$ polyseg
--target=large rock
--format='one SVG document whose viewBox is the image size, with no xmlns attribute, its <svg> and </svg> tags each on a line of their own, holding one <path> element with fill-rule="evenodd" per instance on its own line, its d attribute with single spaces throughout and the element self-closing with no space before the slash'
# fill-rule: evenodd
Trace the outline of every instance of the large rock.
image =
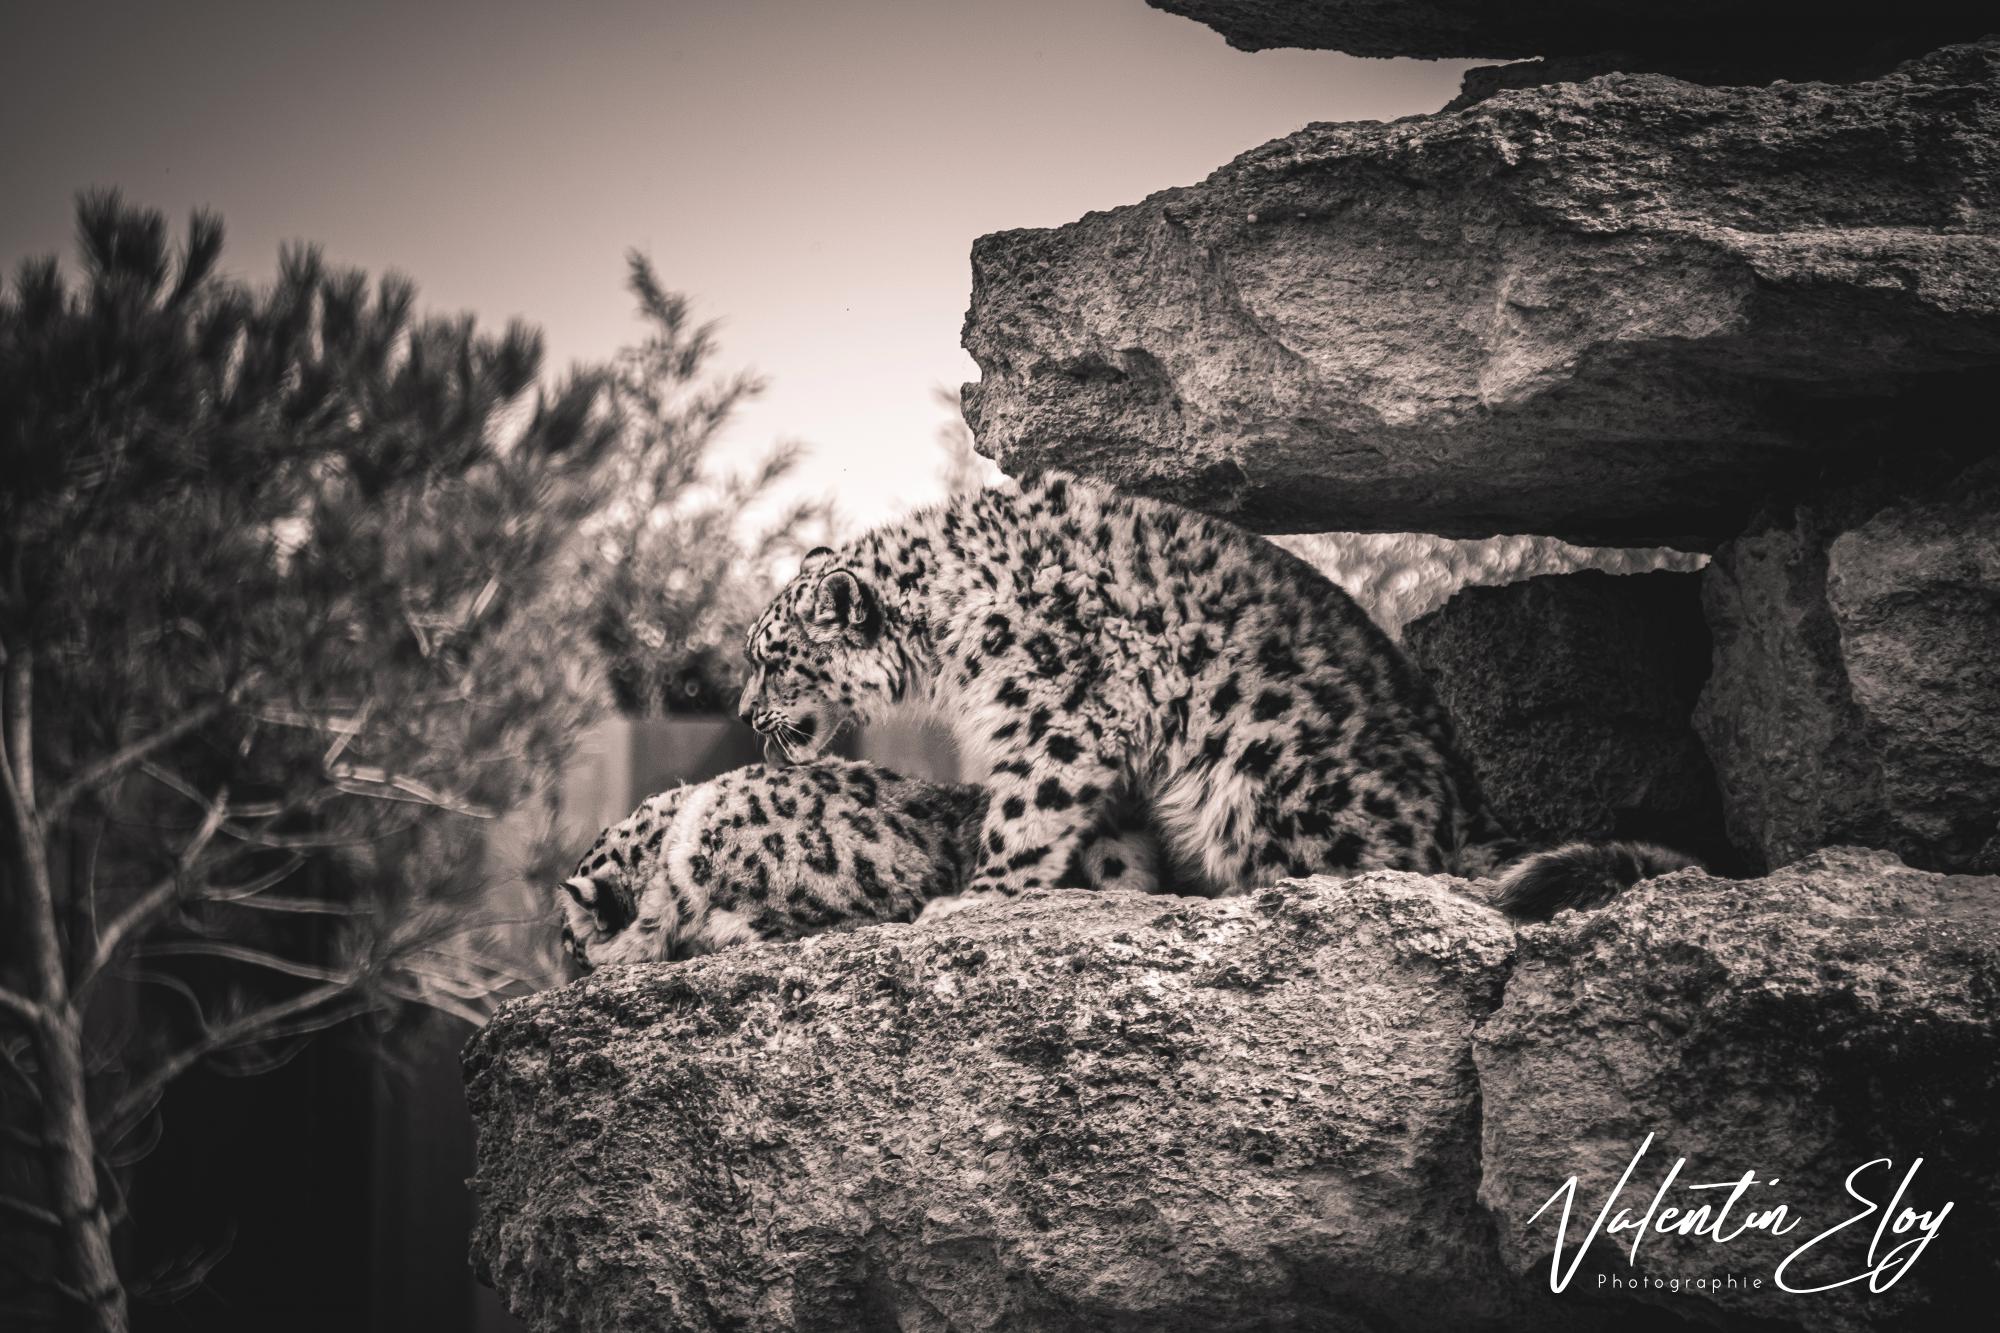
<svg viewBox="0 0 2000 1333">
<path fill-rule="evenodd" d="M 1714 641 L 1714 666 L 1696 718 L 1721 784 L 1734 841 L 1769 864 L 1782 864 L 1821 846 L 1845 841 L 1893 849 L 1915 866 L 2000 873 L 2000 462 L 1991 464 L 1909 498 L 1885 502 L 1895 492 L 1884 485 L 1835 490 L 1783 507 L 1718 553 L 1707 577 L 1705 601 Z"/>
<path fill-rule="evenodd" d="M 1364 56 L 1511 58 L 1619 53 L 1625 69 L 1712 68 L 1723 62 L 1758 81 L 1881 70 L 1883 62 L 1982 35 L 1994 28 L 1994 11 L 1984 0 L 1915 0 L 1890 12 L 1877 0 L 1682 0 L 1674 5 L 1645 0 L 1537 0 L 1533 3 L 1496 4 L 1489 0 L 1146 0 L 1153 7 L 1204 22 L 1241 50 L 1283 47 L 1333 49 Z"/>
<path fill-rule="evenodd" d="M 1836 849 L 1754 883 L 1680 875 L 1643 885 L 1602 911 L 1527 929 L 1501 1007 L 1475 1038 L 1484 1112 L 1484 1202 L 1494 1211 L 1509 1264 L 1547 1284 L 1563 1204 L 1573 1205 L 1562 1260 L 1566 1267 L 1647 1138 L 1653 1137 L 1612 1210 L 1719 1208 L 1731 1190 L 1687 1188 L 1757 1174 L 1721 1227 L 1727 1243 L 1698 1235 L 1646 1232 L 1631 1264 L 1632 1231 L 1599 1234 L 1565 1295 L 1657 1304 L 1706 1321 L 1774 1320 L 1755 1327 L 1833 1330 L 1989 1328 L 2000 1255 L 1993 1245 L 2000 1180 L 2000 882 L 1911 872 L 1884 853 Z M 1865 1273 L 1923 1234 L 1902 1220 L 1902 1208 L 1935 1212 L 1954 1205 L 1905 1274 L 1884 1266 L 1875 1292 L 1865 1280 L 1809 1295 L 1783 1291 L 1773 1278 L 1788 1256 L 1839 1223 L 1859 1219 L 1806 1251 L 1783 1274 L 1792 1288 L 1814 1288 Z M 1716 1290 L 1600 1287 L 1596 1276 L 1743 1279 Z M 1737 1228 L 1782 1203 L 1787 1234 Z M 1534 1216 L 1574 1176 L 1575 1193 Z M 1678 1180 L 1662 1189 L 1676 1158 L 1685 1158 Z M 1893 1210 L 1898 1183 L 1916 1171 Z"/>
<path fill-rule="evenodd" d="M 1992 448 L 1982 386 L 2000 364 L 2000 243 L 1991 202 L 2000 191 L 2000 40 L 1942 50 L 1873 83 L 1715 89 L 1653 75 L 1621 75 L 1498 95 L 1460 114 L 1381 124 L 1315 125 L 1244 155 L 1203 181 L 1057 228 L 992 234 L 974 244 L 974 290 L 964 338 L 983 375 L 964 395 L 980 447 L 1015 475 L 1059 465 L 1226 515 L 1265 531 L 1417 530 L 1464 536 L 1536 531 L 1594 544 L 1708 547 L 1740 530 L 1757 500 L 1810 465 L 1834 477 L 1863 460 L 1922 447 Z"/>
<path fill-rule="evenodd" d="M 1499 1275 L 1491 1223 L 1476 1207 L 1478 1117 L 1469 1048 L 1471 1026 L 1497 1002 L 1513 933 L 1495 912 L 1452 894 L 1453 882 L 1383 874 L 1344 884 L 1315 880 L 1226 901 L 1042 893 L 921 928 L 875 928 L 663 967 L 620 969 L 506 1006 L 467 1051 L 468 1094 L 480 1135 L 478 1265 L 532 1329 L 1250 1330 L 1538 1326 L 1534 1284 Z"/>
<path fill-rule="evenodd" d="M 2000 1062 L 2000 882 L 1915 873 L 1883 854 L 1841 850 L 1748 884 L 1687 872 L 1643 885 L 1601 912 L 1514 932 L 1459 881 L 1393 874 L 1298 882 L 1223 901 L 1038 893 L 920 927 L 882 927 L 666 965 L 619 969 L 506 1006 L 466 1051 L 467 1092 L 479 1137 L 477 1267 L 534 1330 L 829 1330 L 1633 1330 L 1681 1327 L 1656 1301 L 1726 1330 L 1848 1330 L 1894 1316 L 1907 1328 L 1946 1328 L 1994 1289 L 2000 1141 L 1992 1132 Z M 1788 1203 L 1795 1228 L 1779 1245 L 1752 1233 L 1719 1245 L 1649 1235 L 1636 1270 L 1624 1263 L 1630 1232 L 1602 1235 L 1566 1292 L 1548 1291 L 1555 1214 L 1535 1212 L 1572 1175 L 1575 1214 L 1585 1228 L 1649 1132 L 1656 1136 L 1622 1205 L 1639 1214 L 1675 1155 L 1690 1157 L 1681 1184 L 1770 1176 L 1737 1213 Z M 1955 1207 L 1911 1273 L 1879 1295 L 1853 1285 L 1814 1298 L 1775 1294 L 1771 1277 L 1789 1249 L 1853 1213 L 1841 1179 L 1880 1155 L 1905 1168 L 1925 1157 L 1905 1204 Z M 1766 1285 L 1718 1295 L 1600 1290 L 1597 1273 L 1688 1278 L 1729 1272 Z M 1821 1281 L 1867 1246 L 1842 1233 L 1790 1272 Z M 1887 1202 L 1879 1166 L 1859 1178 L 1868 1197 Z"/>
<path fill-rule="evenodd" d="M 1733 863 L 1712 768 L 1689 719 L 1709 672 L 1710 648 L 1702 613 L 1700 574 L 1667 572 L 1618 576 L 1593 571 L 1538 577 L 1501 587 L 1468 588 L 1405 628 L 1405 650 L 1434 683 L 1453 720 L 1463 750 L 1497 812 L 1521 836 L 1541 845 L 1571 839 L 1640 838 L 1687 850 L 1718 870 Z"/>
</svg>

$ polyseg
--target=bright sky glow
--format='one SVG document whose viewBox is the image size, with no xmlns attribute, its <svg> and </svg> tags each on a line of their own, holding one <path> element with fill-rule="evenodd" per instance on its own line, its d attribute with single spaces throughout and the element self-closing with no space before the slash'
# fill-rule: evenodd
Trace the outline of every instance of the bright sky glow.
<svg viewBox="0 0 2000 1333">
<path fill-rule="evenodd" d="M 994 229 L 1054 225 L 1201 177 L 1237 153 L 1315 120 L 1382 119 L 1434 110 L 1453 94 L 1464 62 L 1366 61 L 1326 52 L 1238 53 L 1207 28 L 1127 0 L 681 0 L 677 3 L 316 3 L 100 4 L 7 5 L 0 35 L 0 262 L 70 247 L 72 194 L 85 185 L 112 185 L 179 220 L 196 204 L 219 209 L 230 227 L 229 266 L 244 277 L 269 278 L 281 240 L 314 239 L 337 262 L 412 275 L 430 308 L 529 318 L 545 330 L 555 366 L 604 356 L 637 331 L 621 283 L 625 248 L 648 250 L 666 281 L 724 324 L 724 358 L 769 376 L 771 392 L 742 416 L 727 444 L 746 460 L 781 437 L 814 446 L 800 486 L 836 498 L 851 523 L 875 522 L 939 495 L 934 387 L 974 376 L 959 343 L 972 239 Z"/>
</svg>

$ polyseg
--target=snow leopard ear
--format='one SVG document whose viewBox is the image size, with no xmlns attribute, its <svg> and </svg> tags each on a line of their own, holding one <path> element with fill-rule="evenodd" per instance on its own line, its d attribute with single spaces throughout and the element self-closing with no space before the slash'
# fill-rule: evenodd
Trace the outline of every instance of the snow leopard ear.
<svg viewBox="0 0 2000 1333">
<path fill-rule="evenodd" d="M 849 569 L 836 569 L 823 574 L 814 587 L 807 629 L 814 638 L 825 642 L 839 637 L 856 646 L 868 646 L 878 637 L 881 625 L 880 607 L 873 591 Z"/>
<path fill-rule="evenodd" d="M 577 875 L 563 882 L 558 889 L 567 924 L 574 930 L 593 930 L 606 935 L 615 934 L 630 924 L 634 914 L 633 904 L 617 884 L 584 875 Z"/>
<path fill-rule="evenodd" d="M 820 546 L 808 551 L 802 559 L 799 572 L 803 575 L 814 574 L 826 568 L 835 557 L 835 553 L 831 548 Z"/>
</svg>

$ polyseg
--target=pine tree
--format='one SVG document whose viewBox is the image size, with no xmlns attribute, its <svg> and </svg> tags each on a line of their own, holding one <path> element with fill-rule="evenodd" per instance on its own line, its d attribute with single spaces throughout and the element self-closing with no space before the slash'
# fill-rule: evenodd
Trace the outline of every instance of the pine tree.
<svg viewBox="0 0 2000 1333">
<path fill-rule="evenodd" d="M 618 438 L 609 465 L 611 502 L 588 528 L 591 539 L 580 584 L 589 590 L 593 643 L 604 654 L 617 707 L 630 716 L 733 711 L 742 673 L 742 639 L 773 593 L 772 564 L 783 554 L 800 551 L 828 533 L 832 517 L 826 505 L 797 501 L 755 523 L 760 508 L 773 505 L 773 490 L 794 469 L 802 451 L 796 444 L 778 446 L 746 475 L 719 476 L 713 467 L 716 447 L 738 408 L 763 391 L 764 382 L 748 373 L 717 377 L 709 369 L 717 349 L 715 324 L 694 324 L 686 298 L 663 289 L 650 262 L 636 251 L 628 256 L 628 285 L 647 330 L 645 338 L 617 354 L 608 381 L 618 411 Z"/>
<path fill-rule="evenodd" d="M 114 1265 L 118 1162 L 147 1142 L 166 1085 L 204 1061 L 250 1070 L 285 1057 L 307 1034 L 360 1013 L 423 1004 L 476 1020 L 510 973 L 481 943 L 476 850 L 481 824 L 553 773 L 594 703 L 590 633 L 559 584 L 573 569 L 574 533 L 604 503 L 605 463 L 618 432 L 601 376 L 542 388 L 539 337 L 518 324 L 495 336 L 462 319 L 419 318 L 412 284 L 328 267 L 312 249 L 287 250 L 274 285 L 256 292 L 219 276 L 222 223 L 197 213 L 176 251 L 162 216 L 98 192 L 80 200 L 75 281 L 53 259 L 25 263 L 0 303 L 0 852 L 7 880 L 0 916 L 0 1131 L 11 1139 L 0 1214 L 32 1238 L 5 1248 L 95 1330 L 127 1327 L 127 1285 Z M 118 987 L 136 988 L 144 1004 L 109 1003 Z"/>
</svg>

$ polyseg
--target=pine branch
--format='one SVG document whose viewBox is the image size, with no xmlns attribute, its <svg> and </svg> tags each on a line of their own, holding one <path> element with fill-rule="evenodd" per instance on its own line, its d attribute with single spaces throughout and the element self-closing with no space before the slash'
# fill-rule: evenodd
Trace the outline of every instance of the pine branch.
<svg viewBox="0 0 2000 1333">
<path fill-rule="evenodd" d="M 307 797 L 287 802 L 271 802 L 229 807 L 219 833 L 246 846 L 270 850 L 311 851 L 363 845 L 389 840 L 419 823 L 415 818 L 404 825 L 347 835 L 325 834 L 276 834 L 248 827 L 235 821 L 245 818 L 259 818 L 271 823 L 284 816 L 303 812 L 323 803 L 333 795 L 348 794 L 337 786 L 329 786 Z M 148 761 L 141 766 L 145 774 L 191 800 L 206 803 L 192 784 Z"/>
<path fill-rule="evenodd" d="M 304 856 L 293 852 L 282 865 L 246 881 L 228 884 L 209 883 L 204 891 L 196 896 L 202 901 L 224 903 L 249 903 L 288 878 L 307 863 Z M 307 900 L 290 900 L 302 903 Z"/>
<path fill-rule="evenodd" d="M 14 1013 L 33 1030 L 40 1031 L 46 1020 L 46 1010 L 38 1003 L 10 989 L 0 987 L 0 1009 L 5 1009 Z"/>
<path fill-rule="evenodd" d="M 497 812 L 452 797 L 414 778 L 390 774 L 379 767 L 343 764 L 333 768 L 331 775 L 341 791 L 356 795 L 377 799 L 421 804 L 473 818 L 494 819 Z"/>
<path fill-rule="evenodd" d="M 0 714 L 4 714 L 4 732 L 0 732 L 0 781 L 15 817 L 17 835 L 24 841 L 39 838 L 42 820 L 35 801 L 32 720 L 32 660 L 27 653 L 0 645 L 0 672 L 4 672 L 4 682 L 0 682 Z"/>
<path fill-rule="evenodd" d="M 410 1003 L 419 1005 L 461 1020 L 476 1028 L 484 1025 L 490 1015 L 463 1003 L 447 995 L 441 995 L 421 987 L 406 986 L 393 982 L 385 982 L 384 989 L 391 995 Z"/>
<path fill-rule="evenodd" d="M 362 980 L 361 974 L 353 974 L 252 1011 L 220 1027 L 208 1029 L 202 1037 L 168 1057 L 155 1070 L 131 1088 L 94 1121 L 101 1143 L 111 1143 L 127 1134 L 135 1112 L 142 1115 L 150 1110 L 173 1080 L 215 1052 L 259 1039 L 266 1033 L 325 1004 L 351 994 Z"/>
<path fill-rule="evenodd" d="M 273 819 L 305 809 L 303 802 L 266 801 L 229 806 L 226 810 L 222 832 L 230 833 L 234 821 L 246 819 Z M 145 775 L 199 806 L 206 808 L 210 801 L 192 783 L 152 761 L 141 761 L 140 769 Z"/>
<path fill-rule="evenodd" d="M 357 918 L 373 915 L 373 908 L 335 900 L 288 897 L 267 898 L 253 894 L 199 894 L 197 900 L 242 907 L 247 909 L 294 914 L 339 916 Z"/>
<path fill-rule="evenodd" d="M 310 980 L 335 981 L 351 975 L 336 969 L 294 960 L 263 950 L 217 941 L 165 941 L 142 946 L 133 953 L 135 958 L 181 957 L 208 957 L 238 962 Z"/>
<path fill-rule="evenodd" d="M 32 1265 L 0 1247 L 0 1260 L 8 1264 L 16 1273 L 30 1284 L 53 1292 L 76 1305 L 86 1307 L 91 1303 L 85 1293 L 78 1288 L 52 1275 L 45 1264 Z"/>
<path fill-rule="evenodd" d="M 23 1068 L 14 1051 L 4 1046 L 0 1046 L 0 1064 L 17 1079 L 33 1101 L 39 1104 L 43 1099 L 43 1093 L 39 1081 L 27 1069 Z"/>
<path fill-rule="evenodd" d="M 58 1229 L 62 1226 L 61 1218 L 53 1211 L 9 1195 L 0 1194 L 0 1211 L 6 1211 L 47 1227 Z"/>
<path fill-rule="evenodd" d="M 156 733 L 128 744 L 88 767 L 56 792 L 50 801 L 44 818 L 51 824 L 60 819 L 70 805 L 91 789 L 120 775 L 152 754 L 184 737 L 222 714 L 228 706 L 228 700 L 216 700 L 192 710 Z"/>
<path fill-rule="evenodd" d="M 202 823 L 178 855 L 174 869 L 143 893 L 134 903 L 113 919 L 100 935 L 97 945 L 77 987 L 79 995 L 85 994 L 127 941 L 165 911 L 178 897 L 190 871 L 224 823 L 224 813 L 228 806 L 226 786 L 212 800 Z"/>
</svg>

